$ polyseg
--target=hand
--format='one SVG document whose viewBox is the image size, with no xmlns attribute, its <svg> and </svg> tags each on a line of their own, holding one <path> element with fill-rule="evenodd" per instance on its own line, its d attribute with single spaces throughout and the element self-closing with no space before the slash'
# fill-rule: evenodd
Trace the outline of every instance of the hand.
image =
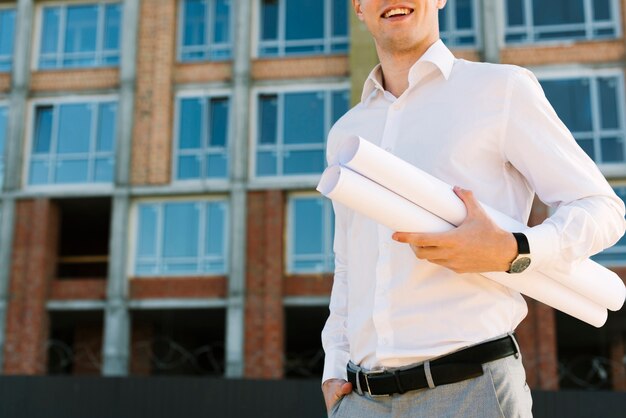
<svg viewBox="0 0 626 418">
<path fill-rule="evenodd" d="M 336 402 L 337 402 L 344 396 L 348 394 L 352 391 L 352 384 L 342 379 L 330 379 L 323 382 L 322 389 L 327 410 L 328 414 L 330 411 Z"/>
<path fill-rule="evenodd" d="M 417 257 L 442 266 L 459 273 L 476 273 L 494 271 L 508 271 L 511 262 L 517 255 L 517 242 L 511 233 L 500 228 L 492 221 L 470 191 L 455 187 L 454 191 L 465 204 L 467 211 L 467 215 L 463 222 L 456 228 L 450 231 L 442 233 L 419 233 L 397 232 L 393 234 L 393 239 L 399 242 L 408 243 Z"/>
</svg>

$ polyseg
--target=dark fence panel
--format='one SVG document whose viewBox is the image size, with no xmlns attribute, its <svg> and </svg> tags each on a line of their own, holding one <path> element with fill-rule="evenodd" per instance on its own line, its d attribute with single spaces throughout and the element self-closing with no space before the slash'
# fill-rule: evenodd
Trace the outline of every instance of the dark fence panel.
<svg viewBox="0 0 626 418">
<path fill-rule="evenodd" d="M 249 418 L 325 418 L 325 414 L 319 381 L 286 380 L 270 381 L 173 377 L 161 378 L 45 377 L 2 376 L 0 380 L 0 418 L 170 418 L 174 417 L 195 418 Z M 626 418 L 626 393 L 569 391 L 549 392 L 533 391 L 535 418 Z"/>
</svg>

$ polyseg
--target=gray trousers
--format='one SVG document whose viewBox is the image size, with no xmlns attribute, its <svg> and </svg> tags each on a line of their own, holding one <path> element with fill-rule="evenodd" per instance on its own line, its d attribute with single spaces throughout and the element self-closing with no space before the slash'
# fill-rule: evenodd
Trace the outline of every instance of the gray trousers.
<svg viewBox="0 0 626 418">
<path fill-rule="evenodd" d="M 340 399 L 333 406 L 329 414 L 329 418 L 415 418 L 419 417 L 432 418 L 527 418 L 532 417 L 532 400 L 530 390 L 526 382 L 525 372 L 520 357 L 511 356 L 483 364 L 484 375 L 478 377 L 452 384 L 412 391 L 402 394 L 372 398 L 368 394 L 360 395 L 354 391 Z"/>
</svg>

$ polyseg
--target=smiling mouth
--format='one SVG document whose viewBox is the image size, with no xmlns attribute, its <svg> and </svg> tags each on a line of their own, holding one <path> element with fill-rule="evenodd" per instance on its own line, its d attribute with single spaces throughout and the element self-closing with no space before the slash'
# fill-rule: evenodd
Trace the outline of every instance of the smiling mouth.
<svg viewBox="0 0 626 418">
<path fill-rule="evenodd" d="M 407 8 L 393 8 L 384 12 L 381 16 L 382 18 L 387 19 L 395 17 L 405 16 L 411 14 L 413 11 L 413 9 Z"/>
</svg>

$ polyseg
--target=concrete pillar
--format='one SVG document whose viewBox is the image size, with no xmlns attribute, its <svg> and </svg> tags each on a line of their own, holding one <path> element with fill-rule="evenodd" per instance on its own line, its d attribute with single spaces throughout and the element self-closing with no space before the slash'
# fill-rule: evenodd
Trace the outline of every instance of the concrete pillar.
<svg viewBox="0 0 626 418">
<path fill-rule="evenodd" d="M 476 4 L 480 9 L 483 47 L 481 57 L 483 61 L 494 63 L 500 63 L 500 51 L 504 45 L 504 30 L 505 24 L 504 5 L 504 1 L 500 0 L 481 0 Z"/>
<path fill-rule="evenodd" d="M 137 29 L 139 25 L 139 0 L 125 0 L 123 6 L 121 61 L 120 68 L 120 94 L 119 98 L 116 155 L 116 190 L 113 200 L 109 247 L 109 271 L 107 285 L 107 304 L 105 310 L 103 343 L 102 350 L 103 363 L 102 375 L 127 375 L 129 366 L 130 316 L 127 303 L 128 297 L 128 283 L 126 269 L 127 248 L 130 201 L 128 190 L 130 175 L 131 147 L 134 118 L 134 102 L 136 79 Z"/>
<path fill-rule="evenodd" d="M 226 350 L 225 355 L 226 369 L 224 374 L 228 377 L 242 377 L 244 373 L 244 305 L 246 262 L 247 180 L 248 176 L 248 155 L 249 119 L 251 87 L 250 73 L 251 65 L 251 50 L 252 2 L 246 1 L 231 2 L 235 16 L 233 48 L 233 89 L 229 124 L 231 135 L 230 159 L 231 163 L 230 177 L 231 183 L 230 210 L 230 246 L 229 251 L 230 255 L 225 338 Z"/>
<path fill-rule="evenodd" d="M 24 122 L 26 118 L 26 100 L 29 87 L 33 18 L 33 0 L 19 0 L 17 4 L 11 86 L 7 133 L 5 148 L 5 166 L 4 181 L 0 189 L 0 201 L 1 205 L 0 222 L 0 374 L 3 369 L 3 359 L 6 322 L 6 310 L 7 306 L 13 243 L 15 203 L 14 198 L 3 195 L 1 191 L 12 191 L 20 188 L 23 157 Z"/>
</svg>

